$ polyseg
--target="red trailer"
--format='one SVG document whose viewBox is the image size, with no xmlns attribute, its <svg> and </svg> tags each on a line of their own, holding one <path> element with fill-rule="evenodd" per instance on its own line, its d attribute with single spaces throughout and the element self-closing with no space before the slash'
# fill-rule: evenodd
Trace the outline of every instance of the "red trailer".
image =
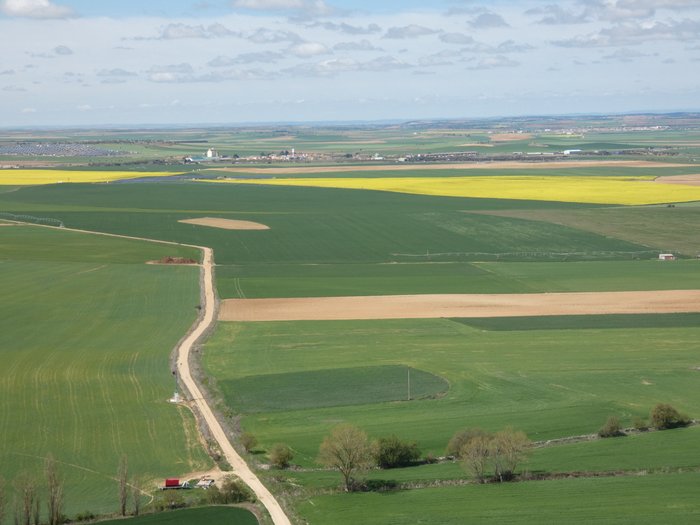
<svg viewBox="0 0 700 525">
<path fill-rule="evenodd" d="M 161 490 L 187 489 L 191 488 L 188 481 L 179 482 L 181 481 L 176 478 L 166 478 L 165 483 Z"/>
<path fill-rule="evenodd" d="M 180 488 L 180 483 L 179 479 L 173 478 L 167 478 L 169 479 L 165 479 L 165 488 Z"/>
</svg>

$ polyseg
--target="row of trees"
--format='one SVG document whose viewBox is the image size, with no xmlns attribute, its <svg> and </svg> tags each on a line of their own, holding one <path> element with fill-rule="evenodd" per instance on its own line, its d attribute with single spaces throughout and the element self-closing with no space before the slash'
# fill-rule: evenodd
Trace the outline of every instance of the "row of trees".
<svg viewBox="0 0 700 525">
<path fill-rule="evenodd" d="M 64 487 L 63 482 L 59 474 L 57 463 L 50 453 L 45 460 L 44 466 L 45 484 L 41 487 L 37 479 L 27 472 L 21 473 L 14 482 L 15 496 L 13 503 L 14 517 L 13 521 L 15 525 L 39 525 L 41 519 L 42 507 L 41 497 L 43 492 L 39 489 L 46 488 L 43 493 L 46 497 L 46 510 L 48 518 L 48 525 L 58 525 L 66 520 L 63 515 Z M 5 481 L 0 477 L 0 523 L 2 523 L 8 513 L 8 501 Z"/>
<path fill-rule="evenodd" d="M 350 492 L 357 486 L 355 476 L 360 473 L 375 466 L 386 468 L 407 466 L 416 462 L 420 456 L 420 451 L 415 442 L 404 442 L 393 436 L 371 443 L 366 433 L 353 425 L 344 424 L 335 427 L 320 445 L 318 461 L 325 466 L 337 470 L 341 473 L 345 490 Z M 464 467 L 480 482 L 485 482 L 488 468 L 493 468 L 494 480 L 507 481 L 513 478 L 516 467 L 525 459 L 532 444 L 523 432 L 507 428 L 492 434 L 479 429 L 467 429 L 457 432 L 448 445 L 448 453 L 461 460 Z"/>
<path fill-rule="evenodd" d="M 350 424 L 341 424 L 332 429 L 320 445 L 317 461 L 325 467 L 339 471 L 342 477 L 344 490 L 350 492 L 362 486 L 357 479 L 360 474 L 374 467 L 385 469 L 409 466 L 419 463 L 422 454 L 415 441 L 403 441 L 394 435 L 371 441 L 364 431 Z M 460 460 L 466 470 L 482 483 L 486 480 L 489 468 L 493 469 L 493 479 L 497 481 L 507 481 L 513 478 L 516 467 L 527 456 L 531 443 L 524 433 L 508 428 L 492 434 L 479 429 L 467 429 L 457 432 L 450 441 L 447 453 Z M 287 468 L 293 457 L 293 451 L 285 444 L 275 444 L 268 453 L 272 465 L 278 468 Z M 246 444 L 254 442 L 251 436 L 246 436 Z"/>
<path fill-rule="evenodd" d="M 334 428 L 320 445 L 318 462 L 328 468 L 338 470 L 341 474 L 345 491 L 355 490 L 359 485 L 356 479 L 358 474 L 377 466 L 384 469 L 412 465 L 419 460 L 421 453 L 416 443 L 403 441 L 394 436 L 386 437 L 372 442 L 364 431 L 350 424 L 341 424 Z M 527 458 L 532 448 L 532 443 L 524 432 L 508 427 L 493 434 L 480 429 L 463 429 L 454 434 L 447 446 L 447 454 L 459 460 L 465 470 L 482 484 L 490 479 L 497 482 L 505 482 L 514 479 L 517 467 Z M 649 419 L 651 427 L 660 430 L 685 426 L 691 423 L 690 419 L 668 404 L 658 404 L 651 410 Z M 269 454 L 272 465 L 287 469 L 293 457 L 292 449 L 283 444 L 275 444 Z M 618 418 L 612 415 L 598 433 L 602 438 L 623 434 Z M 244 436 L 245 448 L 249 450 L 258 442 L 249 434 Z M 634 424 L 641 429 L 649 428 L 645 421 L 640 420 Z"/>
</svg>

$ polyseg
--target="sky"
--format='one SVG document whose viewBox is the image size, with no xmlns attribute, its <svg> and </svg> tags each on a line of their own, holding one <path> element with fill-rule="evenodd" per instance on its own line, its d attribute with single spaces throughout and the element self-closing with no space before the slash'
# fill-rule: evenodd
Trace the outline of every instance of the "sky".
<svg viewBox="0 0 700 525">
<path fill-rule="evenodd" d="M 256 122 L 320 122 L 471 118 L 530 115 L 684 111 L 700 110 L 700 0 L 409 0 L 0 0 L 0 127 L 202 124 L 232 124 Z"/>
</svg>

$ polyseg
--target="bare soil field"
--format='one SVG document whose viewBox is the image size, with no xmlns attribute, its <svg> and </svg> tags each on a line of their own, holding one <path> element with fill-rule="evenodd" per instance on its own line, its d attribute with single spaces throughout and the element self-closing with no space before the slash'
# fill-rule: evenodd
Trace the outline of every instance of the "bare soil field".
<svg viewBox="0 0 700 525">
<path fill-rule="evenodd" d="M 275 168 L 262 168 L 244 167 L 218 168 L 214 171 L 233 173 L 247 173 L 284 175 L 282 174 L 336 173 L 370 171 L 435 170 L 480 169 L 555 169 L 578 168 L 607 167 L 656 168 L 679 167 L 685 167 L 687 164 L 667 163 L 644 161 L 550 161 L 542 162 L 534 161 L 530 162 L 524 161 L 504 161 L 500 162 L 484 162 L 441 164 L 425 164 L 375 165 L 311 166 L 307 166 Z"/>
<path fill-rule="evenodd" d="M 532 134 L 526 133 L 495 133 L 488 136 L 494 142 L 508 142 L 526 140 L 532 138 Z"/>
<path fill-rule="evenodd" d="M 562 315 L 623 314 L 673 313 L 700 312 L 700 290 L 665 290 L 660 291 L 600 292 L 525 294 L 482 294 L 420 295 L 255 299 L 230 299 L 222 301 L 219 313 L 219 320 L 228 321 L 348 320 L 471 317 L 508 317 Z"/>
<path fill-rule="evenodd" d="M 654 182 L 664 184 L 673 184 L 693 186 L 700 186 L 700 174 L 689 174 L 687 175 L 678 175 L 674 176 L 660 177 L 654 180 Z"/>
<path fill-rule="evenodd" d="M 184 219 L 177 222 L 230 230 L 269 230 L 270 228 L 266 225 L 259 223 L 250 221 L 203 217 L 203 218 Z"/>
</svg>

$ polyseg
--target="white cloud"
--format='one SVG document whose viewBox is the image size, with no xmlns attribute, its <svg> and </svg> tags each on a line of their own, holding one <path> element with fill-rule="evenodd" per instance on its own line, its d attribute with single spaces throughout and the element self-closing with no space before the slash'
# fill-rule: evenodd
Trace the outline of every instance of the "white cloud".
<svg viewBox="0 0 700 525">
<path fill-rule="evenodd" d="M 264 28 L 260 28 L 244 37 L 254 43 L 263 44 L 286 42 L 301 42 L 302 40 L 300 36 L 294 32 L 281 30 L 272 30 Z"/>
<path fill-rule="evenodd" d="M 419 58 L 419 66 L 424 67 L 445 66 L 453 64 L 455 59 L 461 59 L 461 54 L 459 51 L 447 50 L 423 57 Z"/>
<path fill-rule="evenodd" d="M 53 51 L 58 55 L 62 55 L 64 56 L 71 55 L 73 54 L 73 50 L 68 47 L 64 45 L 60 45 L 56 47 L 55 47 Z"/>
<path fill-rule="evenodd" d="M 626 48 L 620 48 L 611 53 L 602 57 L 606 60 L 611 60 L 623 62 L 632 62 L 634 59 L 649 56 L 639 51 Z"/>
<path fill-rule="evenodd" d="M 240 36 L 239 32 L 233 31 L 219 23 L 212 24 L 207 26 L 201 25 L 192 25 L 181 23 L 172 23 L 163 27 L 159 36 L 154 39 L 167 40 L 190 39 L 203 39 L 220 38 L 230 36 Z M 137 40 L 148 40 L 153 38 L 137 38 Z"/>
<path fill-rule="evenodd" d="M 131 77 L 136 76 L 136 73 L 119 68 L 112 68 L 114 69 L 107 70 L 103 69 L 97 72 L 97 75 L 103 77 Z"/>
<path fill-rule="evenodd" d="M 358 42 L 340 42 L 334 45 L 333 48 L 336 51 L 381 51 L 383 50 L 373 44 L 368 40 L 364 39 Z"/>
<path fill-rule="evenodd" d="M 218 56 L 207 63 L 208 66 L 213 67 L 228 67 L 239 64 L 262 63 L 273 63 L 281 60 L 284 56 L 282 53 L 269 51 L 260 52 L 242 53 L 235 57 Z"/>
<path fill-rule="evenodd" d="M 574 48 L 604 47 L 642 44 L 652 41 L 661 41 L 665 40 L 686 42 L 700 40 L 700 20 L 685 19 L 681 21 L 653 22 L 641 22 L 637 21 L 618 24 L 608 28 L 603 29 L 596 33 L 576 36 L 572 38 L 552 42 L 555 46 Z"/>
<path fill-rule="evenodd" d="M 307 15 L 312 15 L 319 16 L 330 15 L 336 12 L 336 9 L 330 6 L 323 0 L 233 0 L 231 5 L 235 8 L 263 11 L 289 11 L 298 12 Z"/>
<path fill-rule="evenodd" d="M 330 31 L 334 31 L 354 35 L 365 35 L 382 32 L 382 30 L 380 26 L 374 23 L 371 23 L 366 26 L 352 25 L 344 22 L 339 24 L 331 22 L 314 22 L 307 25 L 308 28 L 315 28 L 319 27 Z"/>
<path fill-rule="evenodd" d="M 657 10 L 664 9 L 676 10 L 698 8 L 697 2 L 690 0 L 582 0 L 587 7 L 588 13 L 602 20 L 615 21 L 621 21 L 627 19 L 639 19 L 652 17 L 656 14 Z"/>
<path fill-rule="evenodd" d="M 500 43 L 494 48 L 493 48 L 492 52 L 501 53 L 518 53 L 528 51 L 534 49 L 534 47 L 528 44 L 518 44 L 512 40 L 508 40 Z"/>
<path fill-rule="evenodd" d="M 295 44 L 289 48 L 289 52 L 298 57 L 303 58 L 321 55 L 330 53 L 330 50 L 323 44 L 316 42 L 302 42 L 304 43 Z"/>
<path fill-rule="evenodd" d="M 509 24 L 504 20 L 502 16 L 495 13 L 489 13 L 491 12 L 481 14 L 468 23 L 473 28 L 481 29 L 488 28 L 509 27 Z"/>
<path fill-rule="evenodd" d="M 439 36 L 441 41 L 449 44 L 464 45 L 472 44 L 475 42 L 474 38 L 470 36 L 463 33 L 444 33 Z"/>
<path fill-rule="evenodd" d="M 390 39 L 404 39 L 417 38 L 417 37 L 439 33 L 439 31 L 426 27 L 414 24 L 401 27 L 393 27 L 387 30 L 387 31 L 383 38 Z"/>
<path fill-rule="evenodd" d="M 210 83 L 217 83 L 226 81 L 243 80 L 257 80 L 275 78 L 275 74 L 259 69 L 254 69 L 242 70 L 234 69 L 203 73 L 197 73 L 190 63 L 177 64 L 154 66 L 146 72 L 148 80 L 155 83 L 170 83 L 174 84 L 197 83 L 205 82 Z"/>
<path fill-rule="evenodd" d="M 486 57 L 479 60 L 476 65 L 470 67 L 468 68 L 474 70 L 485 69 L 489 69 L 509 67 L 515 67 L 519 65 L 519 62 L 510 59 L 504 56 L 489 56 L 491 57 Z"/>
<path fill-rule="evenodd" d="M 75 15 L 72 9 L 64 6 L 57 5 L 49 0 L 3 0 L 0 4 L 0 10 L 5 14 L 9 16 L 43 19 L 68 18 Z"/>
<path fill-rule="evenodd" d="M 589 21 L 589 10 L 587 9 L 577 13 L 567 9 L 558 4 L 554 4 L 538 8 L 534 8 L 526 11 L 526 14 L 544 16 L 536 23 L 549 25 L 580 24 Z"/>
<path fill-rule="evenodd" d="M 413 66 L 392 56 L 383 56 L 367 61 L 358 61 L 352 58 L 334 58 L 316 63 L 307 63 L 284 70 L 283 73 L 294 76 L 332 76 L 338 73 L 351 72 L 385 72 L 412 68 Z"/>
<path fill-rule="evenodd" d="M 181 64 L 160 65 L 154 66 L 146 72 L 148 80 L 155 82 L 162 83 L 188 81 L 194 76 L 194 68 L 188 63 L 179 63 Z"/>
</svg>

